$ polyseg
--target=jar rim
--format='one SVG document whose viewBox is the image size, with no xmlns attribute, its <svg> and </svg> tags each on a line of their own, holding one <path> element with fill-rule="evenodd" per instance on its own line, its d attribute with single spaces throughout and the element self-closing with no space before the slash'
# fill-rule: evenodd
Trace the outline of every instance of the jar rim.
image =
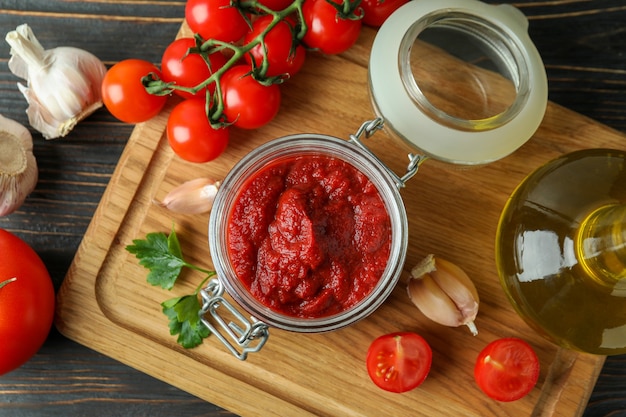
<svg viewBox="0 0 626 417">
<path fill-rule="evenodd" d="M 405 260 L 408 243 L 408 223 L 405 208 L 397 186 L 394 180 L 373 157 L 346 141 L 331 136 L 314 134 L 298 134 L 275 139 L 262 145 L 242 158 L 225 177 L 216 196 L 210 216 L 208 229 L 209 247 L 218 279 L 222 282 L 228 294 L 247 312 L 257 319 L 273 327 L 296 332 L 313 333 L 335 330 L 356 322 L 366 317 L 379 307 L 391 293 L 399 280 Z M 229 260 L 226 239 L 225 227 L 230 216 L 231 208 L 237 197 L 241 184 L 250 176 L 269 163 L 290 156 L 304 154 L 313 155 L 322 154 L 342 159 L 364 173 L 376 187 L 386 207 L 391 223 L 391 244 L 389 257 L 383 275 L 372 291 L 357 304 L 345 311 L 331 316 L 316 318 L 301 318 L 279 313 L 264 305 L 252 295 L 237 277 Z"/>
</svg>

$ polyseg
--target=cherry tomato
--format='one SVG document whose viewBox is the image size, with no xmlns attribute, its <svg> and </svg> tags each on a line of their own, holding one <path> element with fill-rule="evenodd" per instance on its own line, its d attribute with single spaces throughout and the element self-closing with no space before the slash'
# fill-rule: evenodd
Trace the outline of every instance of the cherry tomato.
<svg viewBox="0 0 626 417">
<path fill-rule="evenodd" d="M 183 159 L 192 162 L 202 163 L 211 161 L 223 153 L 227 146 L 229 138 L 229 132 L 227 128 L 214 129 L 209 123 L 205 109 L 205 99 L 187 99 L 176 105 L 169 116 L 166 129 L 169 143 L 176 154 Z"/>
<path fill-rule="evenodd" d="M 384 390 L 397 393 L 409 391 L 419 386 L 426 378 L 429 373 L 432 361 L 432 350 L 426 341 L 416 333 L 408 332 L 398 332 L 381 336 L 374 340 L 368 349 L 366 363 L 369 376 L 376 385 Z"/>
<path fill-rule="evenodd" d="M 517 338 L 502 338 L 494 341 L 487 345 L 479 354 L 474 369 L 474 376 L 479 386 L 484 393 L 493 399 L 504 402 L 515 401 L 527 395 L 537 383 L 540 371 L 539 359 L 529 343 Z"/>
<path fill-rule="evenodd" d="M 338 54 L 347 50 L 356 42 L 359 36 L 362 24 L 360 19 L 358 20 L 343 19 L 339 17 L 338 12 L 327 0 L 305 0 L 303 7 L 303 17 L 308 29 L 302 41 L 310 48 L 316 49 L 326 54 Z M 363 9 L 358 9 L 355 13 L 361 13 Z"/>
<path fill-rule="evenodd" d="M 23 365 L 40 349 L 47 337 L 52 325 L 55 306 L 55 293 L 52 281 L 44 264 L 35 251 L 25 242 L 15 235 L 0 228 L 0 375 L 7 373 Z"/>
<path fill-rule="evenodd" d="M 290 23 L 283 19 L 265 35 L 265 44 L 269 66 L 265 76 L 275 76 L 283 74 L 295 75 L 301 68 L 304 63 L 306 54 L 305 48 L 301 45 L 297 45 L 292 54 L 293 36 Z M 244 38 L 244 43 L 249 43 L 266 29 L 273 20 L 272 15 L 264 15 L 255 20 L 251 29 Z M 252 49 L 245 57 L 247 62 L 251 65 L 253 58 L 257 67 L 260 67 L 263 62 L 263 47 L 260 43 Z"/>
<path fill-rule="evenodd" d="M 249 28 L 248 24 L 239 10 L 235 7 L 231 6 L 231 0 L 187 0 L 185 8 L 185 17 L 189 26 L 194 33 L 198 33 L 205 40 L 211 39 L 227 42 L 234 42 L 240 40 L 245 34 Z"/>
<path fill-rule="evenodd" d="M 162 57 L 161 66 L 163 81 L 170 82 L 174 82 L 178 85 L 185 87 L 195 87 L 210 77 L 215 71 L 224 66 L 227 60 L 223 54 L 219 53 L 213 53 L 209 55 L 210 68 L 199 54 L 192 53 L 188 55 L 188 50 L 196 46 L 195 38 L 179 38 L 168 45 Z M 185 98 L 197 97 L 204 98 L 208 88 L 204 88 L 194 95 L 183 91 L 175 90 L 175 93 Z M 209 94 L 212 94 L 215 89 L 215 84 L 211 83 L 208 87 Z"/>
<path fill-rule="evenodd" d="M 229 122 L 238 127 L 246 129 L 255 129 L 264 126 L 272 120 L 278 112 L 281 99 L 281 93 L 278 84 L 266 86 L 262 85 L 249 74 L 251 68 L 246 65 L 238 65 L 231 68 L 223 74 L 220 80 L 223 92 L 224 114 Z"/>
<path fill-rule="evenodd" d="M 364 24 L 374 27 L 378 27 L 382 25 L 387 18 L 396 10 L 401 6 L 408 2 L 410 0 L 362 0 L 360 6 L 363 10 L 364 14 L 362 19 Z"/>
<path fill-rule="evenodd" d="M 148 61 L 137 59 L 128 59 L 119 62 L 110 68 L 105 75 L 102 84 L 102 101 L 111 114 L 121 121 L 128 123 L 138 123 L 146 121 L 158 114 L 165 104 L 167 97 L 152 95 L 146 91 L 141 81 L 144 76 L 153 73 L 160 78 L 161 74 L 157 67 Z"/>
</svg>

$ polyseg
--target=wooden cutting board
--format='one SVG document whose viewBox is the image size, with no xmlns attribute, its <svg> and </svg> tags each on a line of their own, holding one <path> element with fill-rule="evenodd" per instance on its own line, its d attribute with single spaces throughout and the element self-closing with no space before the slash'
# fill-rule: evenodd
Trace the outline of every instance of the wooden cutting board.
<svg viewBox="0 0 626 417">
<path fill-rule="evenodd" d="M 222 179 L 235 162 L 255 147 L 273 138 L 296 133 L 320 133 L 345 138 L 372 116 L 367 87 L 367 62 L 374 31 L 366 28 L 357 45 L 344 55 L 324 57 L 310 52 L 303 71 L 283 86 L 283 103 L 279 116 L 268 126 L 255 131 L 233 130 L 228 151 L 217 160 L 203 165 L 187 163 L 174 156 L 163 133 L 171 105 L 155 119 L 135 127 L 58 295 L 57 327 L 65 336 L 242 416 L 445 416 L 581 416 L 605 357 L 562 351 L 533 332 L 514 312 L 499 284 L 494 259 L 494 241 L 499 214 L 514 187 L 536 167 L 570 150 L 595 147 L 624 147 L 626 136 L 550 102 L 542 125 L 531 140 L 511 156 L 482 168 L 466 170 L 428 161 L 402 191 L 409 218 L 410 243 L 403 278 L 389 299 L 370 317 L 346 329 L 324 334 L 299 334 L 273 329 L 266 347 L 242 361 L 235 359 L 213 336 L 191 351 L 180 348 L 169 333 L 166 318 L 160 311 L 161 301 L 192 292 L 203 276 L 187 272 L 171 292 L 146 284 L 146 271 L 124 247 L 151 232 L 169 232 L 174 223 L 186 258 L 195 263 L 211 268 L 207 239 L 208 215 L 176 215 L 154 204 L 181 182 L 202 176 Z M 430 252 L 461 265 L 476 283 L 481 300 L 476 338 L 465 328 L 447 328 L 426 320 L 407 298 L 405 287 L 409 269 Z M 537 350 L 542 368 L 538 386 L 525 398 L 512 403 L 499 403 L 486 398 L 473 381 L 473 365 L 478 352 L 493 339 L 512 336 L 524 338 Z M 367 376 L 364 361 L 368 345 L 377 336 L 399 330 L 416 331 L 428 340 L 433 349 L 432 371 L 421 387 L 406 394 L 391 394 L 376 388 Z M 368 140 L 369 146 L 398 173 L 404 173 L 408 148 L 381 131 Z M 180 34 L 190 34 L 184 26 Z"/>
</svg>

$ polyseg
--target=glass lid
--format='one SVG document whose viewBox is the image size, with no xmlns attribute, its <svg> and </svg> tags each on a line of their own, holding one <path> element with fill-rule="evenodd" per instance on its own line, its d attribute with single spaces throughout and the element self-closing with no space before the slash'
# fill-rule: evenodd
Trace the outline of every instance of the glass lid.
<svg viewBox="0 0 626 417">
<path fill-rule="evenodd" d="M 509 5 L 495 6 L 472 0 L 446 0 L 433 2 L 412 1 L 395 12 L 380 29 L 374 41 L 369 64 L 369 82 L 373 105 L 377 114 L 384 119 L 385 125 L 391 132 L 430 157 L 455 164 L 480 165 L 503 158 L 524 144 L 534 133 L 541 123 L 547 104 L 547 79 L 541 58 L 527 33 L 528 22 L 521 12 Z"/>
</svg>

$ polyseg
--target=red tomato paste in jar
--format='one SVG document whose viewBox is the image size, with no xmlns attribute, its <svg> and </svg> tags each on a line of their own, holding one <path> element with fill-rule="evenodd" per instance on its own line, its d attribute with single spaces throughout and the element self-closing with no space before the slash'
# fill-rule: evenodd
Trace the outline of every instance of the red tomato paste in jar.
<svg viewBox="0 0 626 417">
<path fill-rule="evenodd" d="M 227 237 L 229 257 L 239 279 L 256 299 L 276 312 L 301 318 L 319 318 L 342 312 L 355 305 L 371 292 L 380 279 L 387 264 L 391 245 L 391 226 L 389 216 L 378 190 L 366 176 L 350 164 L 340 159 L 327 156 L 310 155 L 286 158 L 267 165 L 248 179 L 240 191 L 229 218 Z"/>
</svg>

